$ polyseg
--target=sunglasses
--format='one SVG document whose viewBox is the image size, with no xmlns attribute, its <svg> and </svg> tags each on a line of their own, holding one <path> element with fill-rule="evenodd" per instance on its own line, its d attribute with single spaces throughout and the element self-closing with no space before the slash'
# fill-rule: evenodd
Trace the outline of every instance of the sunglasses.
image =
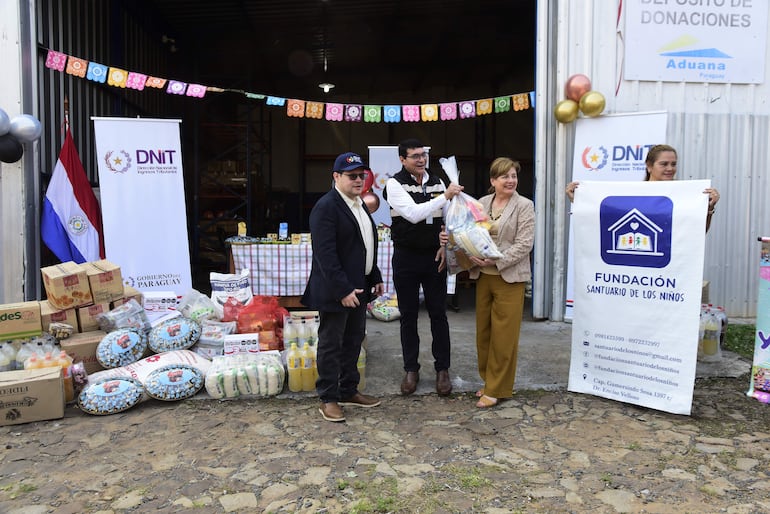
<svg viewBox="0 0 770 514">
<path fill-rule="evenodd" d="M 359 179 L 364 180 L 367 178 L 368 174 L 367 172 L 363 172 L 359 173 L 343 173 L 341 174 L 347 177 L 351 180 L 354 180 Z"/>
</svg>

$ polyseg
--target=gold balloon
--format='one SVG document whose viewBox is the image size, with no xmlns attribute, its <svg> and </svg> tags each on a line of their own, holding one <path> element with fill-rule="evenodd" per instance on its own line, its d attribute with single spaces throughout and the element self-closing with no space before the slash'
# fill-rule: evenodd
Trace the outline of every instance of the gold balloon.
<svg viewBox="0 0 770 514">
<path fill-rule="evenodd" d="M 554 108 L 554 115 L 557 121 L 564 123 L 570 123 L 576 119 L 578 114 L 578 103 L 572 100 L 567 99 L 559 102 Z"/>
<path fill-rule="evenodd" d="M 570 76 L 565 85 L 565 97 L 579 103 L 580 98 L 586 93 L 591 90 L 591 81 L 586 75 L 580 74 L 577 74 Z"/>
<path fill-rule="evenodd" d="M 592 117 L 600 115 L 603 111 L 606 104 L 604 96 L 599 91 L 589 91 L 580 98 L 579 105 L 580 110 L 585 116 Z"/>
</svg>

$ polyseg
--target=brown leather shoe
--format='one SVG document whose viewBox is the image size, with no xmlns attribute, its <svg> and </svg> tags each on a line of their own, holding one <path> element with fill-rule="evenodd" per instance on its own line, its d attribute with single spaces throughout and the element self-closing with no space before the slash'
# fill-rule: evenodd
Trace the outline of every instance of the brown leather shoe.
<svg viewBox="0 0 770 514">
<path fill-rule="evenodd" d="M 354 395 L 347 399 L 341 400 L 338 405 L 349 406 L 347 405 L 368 408 L 379 406 L 382 402 L 376 398 L 371 396 L 365 395 L 357 391 Z"/>
<path fill-rule="evenodd" d="M 419 379 L 419 373 L 416 371 L 407 371 L 403 380 L 400 387 L 402 395 L 409 395 L 413 394 L 416 390 Z"/>
<path fill-rule="evenodd" d="M 328 421 L 335 422 L 344 422 L 345 420 L 344 413 L 342 407 L 336 402 L 322 402 L 320 408 L 319 406 L 319 411 L 324 419 Z"/>
<path fill-rule="evenodd" d="M 441 370 L 437 372 L 436 379 L 436 390 L 439 395 L 444 396 L 449 395 L 452 391 L 452 386 L 448 371 L 449 370 Z"/>
</svg>

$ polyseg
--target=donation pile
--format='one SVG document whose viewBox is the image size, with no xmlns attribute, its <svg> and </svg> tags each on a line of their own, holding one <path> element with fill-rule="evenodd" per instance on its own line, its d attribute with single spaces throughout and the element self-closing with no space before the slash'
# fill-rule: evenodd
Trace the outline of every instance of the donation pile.
<svg viewBox="0 0 770 514">
<path fill-rule="evenodd" d="M 291 312 L 280 306 L 277 297 L 252 296 L 248 269 L 237 275 L 211 273 L 212 294 L 208 296 L 193 289 L 179 299 L 173 291 L 138 291 L 123 284 L 119 267 L 106 261 L 81 265 L 72 262 L 42 269 L 48 300 L 0 306 L 0 366 L 0 386 L 25 392 L 26 397 L 7 398 L 0 411 L 4 419 L 0 424 L 14 424 L 63 417 L 65 403 L 75 403 L 84 412 L 95 415 L 106 415 L 122 412 L 148 400 L 169 402 L 188 399 L 204 391 L 214 399 L 262 398 L 281 394 L 286 378 L 284 342 L 301 345 L 307 357 L 304 362 L 315 372 L 315 354 L 318 326 L 317 311 Z M 103 275 L 89 284 L 89 277 L 96 274 Z"/>
</svg>

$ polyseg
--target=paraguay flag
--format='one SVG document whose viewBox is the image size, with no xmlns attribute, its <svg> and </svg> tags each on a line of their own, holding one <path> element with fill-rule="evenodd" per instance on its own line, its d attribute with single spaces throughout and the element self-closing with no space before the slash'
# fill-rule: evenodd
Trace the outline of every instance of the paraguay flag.
<svg viewBox="0 0 770 514">
<path fill-rule="evenodd" d="M 68 126 L 63 145 L 44 199 L 41 220 L 41 231 L 42 239 L 51 251 L 63 262 L 73 261 L 79 263 L 101 260 L 105 256 L 102 234 L 101 215 L 99 205 L 88 180 L 73 140 L 71 132 Z"/>
</svg>

